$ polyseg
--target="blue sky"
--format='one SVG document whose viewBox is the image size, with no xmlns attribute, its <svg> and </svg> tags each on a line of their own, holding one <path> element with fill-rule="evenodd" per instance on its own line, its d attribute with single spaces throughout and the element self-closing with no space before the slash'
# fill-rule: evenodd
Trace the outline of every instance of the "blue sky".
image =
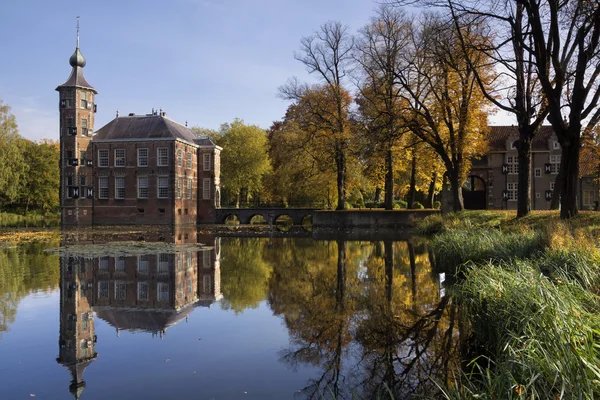
<svg viewBox="0 0 600 400">
<path fill-rule="evenodd" d="M 267 129 L 273 120 L 282 119 L 288 104 L 277 96 L 277 88 L 292 76 L 311 81 L 303 65 L 294 59 L 293 53 L 299 49 L 300 38 L 310 34 L 326 21 L 337 20 L 348 26 L 353 33 L 367 22 L 377 4 L 370 0 L 124 0 L 66 1 L 62 0 L 5 0 L 0 15 L 0 55 L 0 99 L 11 106 L 22 135 L 33 140 L 44 138 L 58 139 L 58 94 L 54 89 L 68 78 L 71 70 L 68 60 L 75 48 L 76 34 L 76 16 L 80 16 L 80 48 L 87 61 L 84 71 L 86 78 L 98 91 L 95 130 L 114 118 L 117 110 L 123 115 L 132 112 L 138 114 L 149 113 L 152 108 L 162 108 L 174 121 L 215 129 L 237 117 Z"/>
</svg>

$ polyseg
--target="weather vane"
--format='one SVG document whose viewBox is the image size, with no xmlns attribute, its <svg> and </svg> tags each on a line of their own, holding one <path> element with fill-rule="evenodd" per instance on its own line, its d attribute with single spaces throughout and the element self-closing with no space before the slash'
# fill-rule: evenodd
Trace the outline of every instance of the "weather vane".
<svg viewBox="0 0 600 400">
<path fill-rule="evenodd" d="M 76 47 L 79 48 L 79 22 L 80 16 L 77 16 L 77 34 Z"/>
</svg>

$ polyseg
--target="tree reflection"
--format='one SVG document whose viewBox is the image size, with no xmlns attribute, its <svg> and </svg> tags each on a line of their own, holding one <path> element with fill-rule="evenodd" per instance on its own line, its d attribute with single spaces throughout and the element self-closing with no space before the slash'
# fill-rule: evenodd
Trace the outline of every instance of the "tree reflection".
<svg viewBox="0 0 600 400">
<path fill-rule="evenodd" d="M 40 290 L 49 290 L 58 286 L 59 278 L 59 268 L 58 257 L 50 255 L 44 251 L 48 244 L 33 243 L 23 245 L 13 248 L 0 249 L 0 339 L 3 331 L 7 331 L 15 319 L 19 303 L 22 298 L 32 292 Z"/>
<path fill-rule="evenodd" d="M 309 364 L 320 369 L 321 373 L 311 380 L 301 393 L 308 398 L 348 398 L 356 394 L 372 399 L 391 390 L 396 398 L 403 398 L 412 394 L 431 394 L 436 387 L 431 378 L 446 381 L 450 371 L 459 365 L 455 305 L 449 297 L 440 298 L 438 280 L 433 278 L 425 249 L 406 242 L 365 243 L 320 242 L 311 247 L 287 245 L 283 262 L 274 265 L 274 271 L 269 287 L 269 300 L 274 312 L 283 317 L 290 334 L 290 348 L 281 352 L 281 361 L 295 368 L 301 364 Z"/>
</svg>

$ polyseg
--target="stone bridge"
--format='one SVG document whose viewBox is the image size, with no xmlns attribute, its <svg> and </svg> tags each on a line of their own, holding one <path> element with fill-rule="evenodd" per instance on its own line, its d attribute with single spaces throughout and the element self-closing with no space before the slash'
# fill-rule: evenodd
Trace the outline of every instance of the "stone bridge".
<svg viewBox="0 0 600 400">
<path fill-rule="evenodd" d="M 250 220 L 255 216 L 260 215 L 269 223 L 275 223 L 279 217 L 286 215 L 292 219 L 294 225 L 302 225 L 303 222 L 308 216 L 312 222 L 312 218 L 313 212 L 320 210 L 317 208 L 221 208 L 216 210 L 216 224 L 224 224 L 227 219 L 231 216 L 236 216 L 239 220 L 241 224 L 250 224 Z"/>
</svg>

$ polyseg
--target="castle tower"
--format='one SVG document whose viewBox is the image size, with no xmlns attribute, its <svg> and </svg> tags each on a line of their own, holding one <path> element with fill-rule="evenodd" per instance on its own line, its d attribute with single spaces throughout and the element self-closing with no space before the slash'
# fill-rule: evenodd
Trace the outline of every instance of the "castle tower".
<svg viewBox="0 0 600 400">
<path fill-rule="evenodd" d="M 85 369 L 97 356 L 95 349 L 95 330 L 91 296 L 93 279 L 92 280 L 93 269 L 89 259 L 67 255 L 60 258 L 60 320 L 59 343 L 59 356 L 56 361 L 69 370 L 72 378 L 69 390 L 74 397 L 78 399 L 86 385 L 83 376 Z"/>
<path fill-rule="evenodd" d="M 94 102 L 97 91 L 88 83 L 84 77 L 82 69 L 86 65 L 86 61 L 79 49 L 79 19 L 77 25 L 77 42 L 75 51 L 68 61 L 73 70 L 67 81 L 56 88 L 59 93 L 60 133 L 60 189 L 61 223 L 65 225 L 86 225 L 92 223 L 93 179 L 92 173 L 93 159 L 89 145 L 93 134 L 96 106 Z"/>
</svg>

